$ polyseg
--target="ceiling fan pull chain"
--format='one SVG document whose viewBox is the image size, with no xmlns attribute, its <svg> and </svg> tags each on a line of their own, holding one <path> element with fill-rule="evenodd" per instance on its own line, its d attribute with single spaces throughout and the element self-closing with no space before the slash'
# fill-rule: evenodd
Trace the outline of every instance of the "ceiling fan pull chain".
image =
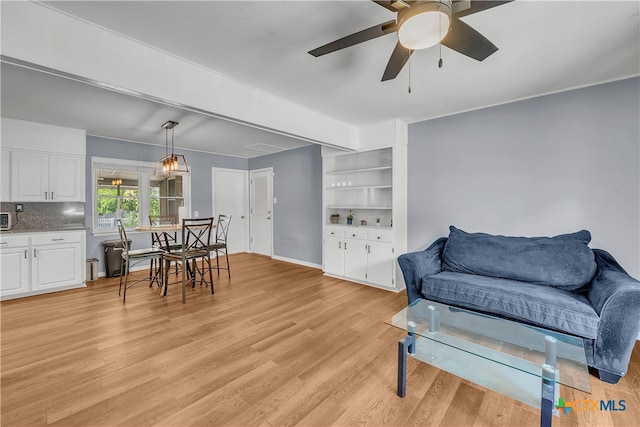
<svg viewBox="0 0 640 427">
<path fill-rule="evenodd" d="M 442 43 L 441 41 L 438 45 L 439 49 L 439 56 L 438 67 L 441 68 L 442 68 L 443 63 L 442 54 Z M 441 35 L 442 33 L 442 19 L 439 19 L 440 33 Z"/>
<path fill-rule="evenodd" d="M 411 57 L 410 55 L 408 60 L 409 64 L 409 77 L 408 92 L 410 95 L 411 91 Z"/>
</svg>

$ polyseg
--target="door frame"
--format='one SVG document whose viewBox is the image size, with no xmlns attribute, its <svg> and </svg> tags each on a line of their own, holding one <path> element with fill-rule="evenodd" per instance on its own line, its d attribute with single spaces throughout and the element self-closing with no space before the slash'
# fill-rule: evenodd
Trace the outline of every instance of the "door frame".
<svg viewBox="0 0 640 427">
<path fill-rule="evenodd" d="M 244 209 L 244 215 L 249 221 L 245 225 L 244 236 L 245 234 L 245 240 L 243 243 L 243 247 L 245 251 L 250 252 L 250 218 L 249 214 L 250 208 L 249 170 L 214 167 L 212 167 L 211 172 L 212 205 L 212 214 L 216 214 L 215 197 L 214 193 L 216 188 L 215 175 L 215 171 L 222 171 L 227 172 L 240 173 L 244 175 L 246 186 L 246 197 L 244 201 L 245 204 Z"/>
<path fill-rule="evenodd" d="M 275 221 L 273 197 L 274 193 L 274 189 L 273 176 L 274 176 L 273 167 L 268 167 L 266 168 L 254 169 L 249 171 L 249 252 L 253 253 L 253 235 L 254 231 L 252 226 L 253 222 L 253 210 L 251 205 L 252 201 L 252 196 L 255 192 L 253 181 L 253 177 L 254 173 L 266 172 L 270 172 L 267 182 L 270 189 L 271 196 L 269 202 L 271 214 L 270 227 L 270 234 L 271 246 L 270 250 L 272 259 L 274 255 L 274 223 Z"/>
</svg>

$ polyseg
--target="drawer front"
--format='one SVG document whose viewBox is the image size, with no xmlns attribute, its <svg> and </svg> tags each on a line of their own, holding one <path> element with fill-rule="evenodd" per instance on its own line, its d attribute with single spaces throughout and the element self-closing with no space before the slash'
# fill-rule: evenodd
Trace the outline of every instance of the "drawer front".
<svg viewBox="0 0 640 427">
<path fill-rule="evenodd" d="M 19 247 L 29 246 L 29 237 L 25 235 L 23 236 L 8 236 L 2 235 L 0 238 L 0 249 L 12 248 Z"/>
<path fill-rule="evenodd" d="M 363 240 L 366 239 L 366 231 L 362 229 L 355 228 L 353 229 L 345 230 L 345 234 L 344 237 L 347 238 L 359 239 Z"/>
<path fill-rule="evenodd" d="M 344 237 L 344 230 L 340 228 L 336 227 L 327 227 L 326 226 L 324 235 L 328 237 Z"/>
<path fill-rule="evenodd" d="M 76 243 L 81 242 L 81 234 L 76 232 L 70 233 L 50 233 L 33 235 L 32 239 L 32 243 L 34 246 L 39 245 L 60 244 L 67 243 Z"/>
<path fill-rule="evenodd" d="M 367 240 L 372 241 L 385 242 L 389 243 L 393 242 L 393 233 L 389 231 L 370 231 L 367 235 Z"/>
</svg>

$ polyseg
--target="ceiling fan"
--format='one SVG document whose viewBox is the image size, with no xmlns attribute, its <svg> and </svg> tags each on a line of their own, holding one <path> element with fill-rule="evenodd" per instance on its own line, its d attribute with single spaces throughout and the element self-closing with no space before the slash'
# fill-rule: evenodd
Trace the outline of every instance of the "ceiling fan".
<svg viewBox="0 0 640 427">
<path fill-rule="evenodd" d="M 377 4 L 397 14 L 397 19 L 385 22 L 347 36 L 312 50 L 308 52 L 316 57 L 340 50 L 391 33 L 398 33 L 398 41 L 392 53 L 382 77 L 382 81 L 393 79 L 399 74 L 414 50 L 428 48 L 439 43 L 471 58 L 482 61 L 498 50 L 496 46 L 474 29 L 459 19 L 469 15 L 505 4 L 514 0 L 498 1 L 472 0 L 441 0 L 419 1 L 396 0 L 394 1 L 373 1 Z"/>
</svg>

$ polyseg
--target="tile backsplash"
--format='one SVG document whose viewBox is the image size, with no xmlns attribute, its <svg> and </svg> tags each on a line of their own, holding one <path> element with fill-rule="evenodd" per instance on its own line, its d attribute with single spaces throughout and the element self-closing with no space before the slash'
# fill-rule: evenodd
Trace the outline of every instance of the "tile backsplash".
<svg viewBox="0 0 640 427">
<path fill-rule="evenodd" d="M 11 216 L 12 231 L 40 231 L 84 228 L 84 203 L 80 202 L 29 202 L 21 203 L 24 207 L 24 212 L 16 213 L 15 208 L 16 203 L 8 202 L 0 202 L 0 212 L 9 212 Z"/>
</svg>

